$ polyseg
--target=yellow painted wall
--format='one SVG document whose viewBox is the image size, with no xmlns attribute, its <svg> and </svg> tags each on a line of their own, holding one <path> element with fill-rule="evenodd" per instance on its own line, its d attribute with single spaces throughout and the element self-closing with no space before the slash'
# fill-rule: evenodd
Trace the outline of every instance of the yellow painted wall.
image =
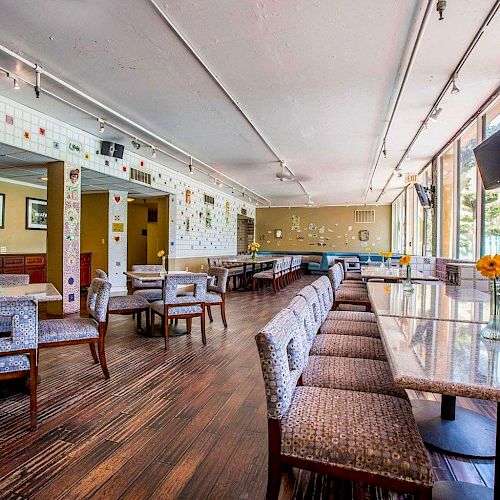
<svg viewBox="0 0 500 500">
<path fill-rule="evenodd" d="M 163 197 L 149 198 L 146 201 L 151 204 L 157 204 L 158 210 L 158 223 L 148 223 L 147 254 L 148 264 L 157 264 L 161 262 L 157 255 L 159 250 L 164 250 L 168 255 L 169 249 L 168 239 L 169 235 L 169 220 L 168 213 L 169 207 L 168 200 L 168 196 Z"/>
<path fill-rule="evenodd" d="M 131 269 L 132 265 L 147 263 L 147 236 L 142 235 L 142 230 L 148 228 L 147 218 L 148 216 L 148 210 L 147 206 L 133 203 L 128 203 L 127 230 L 128 245 L 127 250 L 127 269 Z"/>
<path fill-rule="evenodd" d="M 107 192 L 96 194 L 82 194 L 81 201 L 82 212 L 81 213 L 81 236 L 80 249 L 81 253 L 92 252 L 92 278 L 96 269 L 100 268 L 107 272 L 108 270 L 108 210 L 109 196 Z"/>
<path fill-rule="evenodd" d="M 375 209 L 375 223 L 354 223 L 354 210 L 368 208 L 362 206 L 308 208 L 304 207 L 294 208 L 258 208 L 256 218 L 256 239 L 261 245 L 261 250 L 299 251 L 340 252 L 364 252 L 366 247 L 361 245 L 358 236 L 359 230 L 369 230 L 370 238 L 366 245 L 374 252 L 391 249 L 391 205 L 385 205 L 376 207 L 368 207 Z M 291 231 L 292 215 L 299 215 L 301 232 Z M 274 232 L 277 228 L 283 231 L 283 239 L 276 239 Z M 308 224 L 314 224 L 317 229 L 310 229 Z M 318 245 L 321 241 L 325 245 Z"/>
<path fill-rule="evenodd" d="M 192 257 L 188 258 L 184 258 L 168 259 L 168 269 L 171 271 L 182 271 L 187 270 L 191 272 L 207 272 L 208 266 L 208 262 L 207 257 Z"/>
<path fill-rule="evenodd" d="M 0 193 L 5 194 L 5 221 L 4 228 L 0 230 L 0 246 L 6 246 L 7 253 L 45 253 L 47 245 L 47 231 L 41 230 L 26 230 L 26 197 L 41 199 L 47 199 L 47 190 L 16 184 L 0 181 Z"/>
</svg>

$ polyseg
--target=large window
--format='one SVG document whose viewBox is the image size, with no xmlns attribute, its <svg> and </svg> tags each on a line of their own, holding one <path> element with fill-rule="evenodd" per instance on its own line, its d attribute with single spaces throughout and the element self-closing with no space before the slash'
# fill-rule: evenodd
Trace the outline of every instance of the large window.
<svg viewBox="0 0 500 500">
<path fill-rule="evenodd" d="M 489 254 L 491 255 L 500 254 L 500 189 L 490 190 L 485 192 L 484 197 L 483 224 L 483 254 Z M 500 101 L 486 113 L 486 118 L 485 139 L 500 130 Z"/>
<path fill-rule="evenodd" d="M 460 140 L 459 173 L 459 195 L 458 218 L 458 250 L 457 254 L 458 258 L 471 260 L 475 258 L 476 225 L 477 181 L 477 169 L 473 150 L 477 145 L 477 126 L 475 125 L 467 130 Z"/>
<path fill-rule="evenodd" d="M 454 144 L 440 157 L 441 177 L 441 198 L 440 207 L 441 229 L 441 250 L 440 255 L 444 257 L 453 257 L 453 230 L 454 232 L 453 215 L 454 183 Z"/>
<path fill-rule="evenodd" d="M 392 251 L 396 253 L 405 253 L 405 191 L 392 203 L 392 225 L 393 229 L 392 242 Z"/>
</svg>

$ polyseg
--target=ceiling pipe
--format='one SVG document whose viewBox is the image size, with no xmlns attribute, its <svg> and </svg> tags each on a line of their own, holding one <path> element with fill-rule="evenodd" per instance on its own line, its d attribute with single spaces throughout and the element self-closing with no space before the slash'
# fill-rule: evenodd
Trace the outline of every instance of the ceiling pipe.
<svg viewBox="0 0 500 500">
<path fill-rule="evenodd" d="M 271 201 L 265 197 L 257 193 L 206 163 L 150 130 L 137 123 L 89 95 L 70 84 L 38 65 L 0 44 L 0 51 L 21 62 L 25 65 L 43 74 L 47 78 L 55 82 L 64 88 L 74 93 L 122 121 L 139 130 L 163 144 L 189 158 L 232 183 L 243 188 L 246 193 L 251 193 L 258 199 L 260 199 L 271 205 Z M 73 104 L 42 87 L 41 92 L 51 96 L 95 118 L 99 118 L 94 114 L 78 106 Z M 123 132 L 132 137 L 138 137 L 114 125 L 107 118 L 106 123 L 114 128 Z M 23 82 L 35 87 L 35 85 L 25 79 L 19 78 Z M 151 141 L 141 141 L 149 145 Z M 188 165 L 187 161 L 182 161 L 182 163 Z"/>
<path fill-rule="evenodd" d="M 476 46 L 480 39 L 500 8 L 500 0 L 496 0 L 495 4 L 489 12 L 482 24 L 451 74 L 447 82 L 442 89 L 438 97 L 435 101 L 430 110 L 412 139 L 395 168 L 391 173 L 381 192 L 378 195 L 376 202 L 378 202 L 384 193 L 393 177 L 395 172 L 400 166 L 424 129 L 424 124 L 428 121 L 430 116 L 439 105 L 443 98 L 447 93 L 458 73 L 462 68 Z"/>
<path fill-rule="evenodd" d="M 428 24 L 432 10 L 433 10 L 434 0 L 428 0 L 425 12 L 419 27 L 417 35 L 411 51 L 410 56 L 393 105 L 381 142 L 378 148 L 378 153 L 371 170 L 369 180 L 365 191 L 364 198 L 365 202 L 372 185 L 373 179 L 380 160 L 381 156 L 386 149 L 386 143 L 388 135 L 400 103 L 406 84 L 417 54 L 421 44 L 422 38 Z"/>
</svg>

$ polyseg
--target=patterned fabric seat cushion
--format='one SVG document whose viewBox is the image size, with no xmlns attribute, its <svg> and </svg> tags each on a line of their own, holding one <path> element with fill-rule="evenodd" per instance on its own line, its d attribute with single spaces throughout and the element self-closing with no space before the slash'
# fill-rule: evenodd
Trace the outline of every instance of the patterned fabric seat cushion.
<svg viewBox="0 0 500 500">
<path fill-rule="evenodd" d="M 139 295 L 116 296 L 110 297 L 108 307 L 110 312 L 118 310 L 133 310 L 142 308 L 149 307 L 149 301 L 145 298 L 138 294 Z"/>
<path fill-rule="evenodd" d="M 281 419 L 281 451 L 284 455 L 392 478 L 414 482 L 420 485 L 432 486 L 433 479 L 429 458 L 413 417 L 410 402 L 400 398 L 379 394 L 311 387 L 297 387 L 294 392 L 291 404 L 287 414 Z"/>
<path fill-rule="evenodd" d="M 348 321 L 365 322 L 376 323 L 376 319 L 375 314 L 371 312 L 367 312 L 343 310 L 337 310 L 328 312 L 326 320 L 339 320 Z M 354 307 L 359 307 L 358 305 Z"/>
<path fill-rule="evenodd" d="M 229 272 L 228 275 L 231 276 L 235 276 L 243 274 L 243 267 L 231 267 L 233 268 L 229 268 Z"/>
<path fill-rule="evenodd" d="M 222 303 L 222 298 L 220 294 L 213 292 L 207 292 L 206 296 L 205 297 L 205 302 L 208 304 L 218 304 Z"/>
<path fill-rule="evenodd" d="M 99 338 L 98 328 L 98 324 L 93 318 L 69 318 L 67 319 L 57 319 L 43 320 L 39 322 L 39 343 L 50 343 L 84 339 Z"/>
<path fill-rule="evenodd" d="M 199 305 L 192 305 L 188 304 L 186 305 L 182 305 L 170 306 L 168 311 L 169 317 L 174 317 L 178 315 L 197 314 L 202 314 L 202 307 Z M 156 312 L 163 316 L 165 309 L 165 305 L 163 301 L 158 301 L 151 304 L 151 308 Z"/>
<path fill-rule="evenodd" d="M 367 290 L 363 289 L 343 287 L 339 287 L 335 292 L 335 301 L 345 301 L 366 302 L 370 302 Z"/>
<path fill-rule="evenodd" d="M 331 334 L 324 335 L 318 334 L 314 341 L 310 351 L 310 355 L 337 356 L 355 358 L 373 359 L 385 361 L 387 360 L 381 340 L 377 339 L 360 336 L 339 335 Z"/>
<path fill-rule="evenodd" d="M 345 279 L 348 280 L 361 280 L 361 273 L 359 272 L 346 272 L 345 275 Z"/>
<path fill-rule="evenodd" d="M 0 356 L 0 373 L 5 373 L 21 371 L 25 371 L 30 369 L 29 356 L 21 354 L 20 355 Z"/>
<path fill-rule="evenodd" d="M 307 365 L 302 374 L 303 386 L 322 387 L 391 395 L 397 397 L 408 399 L 407 395 L 404 389 L 395 386 L 389 364 L 385 361 L 355 358 L 326 356 L 309 356 Z"/>
<path fill-rule="evenodd" d="M 255 273 L 253 276 L 254 279 L 267 279 L 272 280 L 273 278 L 273 272 L 271 271 L 263 271 L 261 272 Z"/>
<path fill-rule="evenodd" d="M 336 309 L 336 311 L 340 311 L 359 312 L 366 312 L 366 309 L 364 305 L 348 304 L 340 304 Z"/>
<path fill-rule="evenodd" d="M 375 338 L 380 338 L 379 330 L 376 323 L 368 322 L 362 322 L 339 320 L 326 320 L 320 328 L 319 334 L 333 334 L 344 335 L 359 336 Z"/>
<path fill-rule="evenodd" d="M 142 289 L 134 291 L 133 295 L 137 295 L 142 297 L 151 302 L 157 300 L 161 300 L 162 296 L 162 292 L 161 288 L 153 288 L 149 289 Z"/>
<path fill-rule="evenodd" d="M 367 287 L 366 284 L 362 282 L 348 281 L 343 281 L 339 287 L 340 289 L 345 288 L 365 289 L 366 291 Z"/>
</svg>

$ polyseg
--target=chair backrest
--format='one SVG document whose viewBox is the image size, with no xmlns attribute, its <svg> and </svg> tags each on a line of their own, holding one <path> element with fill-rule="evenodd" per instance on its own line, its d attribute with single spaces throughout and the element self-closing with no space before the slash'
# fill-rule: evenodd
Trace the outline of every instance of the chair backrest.
<svg viewBox="0 0 500 500">
<path fill-rule="evenodd" d="M 311 285 L 317 292 L 320 303 L 322 314 L 322 322 L 324 322 L 327 316 L 333 305 L 333 291 L 331 286 L 330 281 L 326 276 L 323 276 L 318 279 L 314 281 Z"/>
<path fill-rule="evenodd" d="M 322 324 L 322 307 L 320 303 L 318 295 L 316 291 L 312 286 L 308 285 L 300 290 L 297 295 L 299 295 L 305 298 L 309 306 L 315 330 L 314 329 L 315 335 Z"/>
<path fill-rule="evenodd" d="M 16 286 L 25 285 L 29 284 L 29 274 L 0 274 L 0 287 L 9 287 Z"/>
<path fill-rule="evenodd" d="M 220 293 L 226 293 L 227 289 L 227 283 L 229 274 L 229 270 L 227 268 L 219 267 L 213 267 L 208 270 L 208 275 L 215 277 L 215 283 L 207 285 L 208 290 Z"/>
<path fill-rule="evenodd" d="M 207 273 L 170 273 L 165 276 L 163 293 L 165 304 L 175 304 L 198 303 L 204 302 L 205 300 L 207 288 Z M 177 290 L 178 286 L 185 286 L 188 285 L 194 285 L 194 291 L 193 295 L 185 295 L 177 296 Z"/>
<path fill-rule="evenodd" d="M 107 273 L 101 269 L 96 269 L 95 272 L 97 277 L 107 281 L 109 281 L 109 279 Z"/>
<path fill-rule="evenodd" d="M 273 275 L 277 276 L 280 274 L 282 266 L 282 260 L 278 258 L 279 259 L 274 260 L 273 263 L 272 269 Z"/>
<path fill-rule="evenodd" d="M 299 324 L 299 327 L 305 338 L 305 349 L 304 353 L 306 359 L 307 357 L 317 332 L 314 321 L 312 317 L 310 308 L 306 300 L 303 296 L 296 296 L 287 307 L 289 309 L 293 312 L 296 317 Z"/>
<path fill-rule="evenodd" d="M 295 387 L 304 367 L 304 348 L 303 337 L 294 313 L 289 309 L 283 309 L 268 323 L 264 327 L 255 337 L 259 354 L 267 399 L 267 418 L 280 419 L 288 410 Z"/>
<path fill-rule="evenodd" d="M 107 281 L 101 278 L 94 278 L 92 281 L 87 293 L 87 301 L 86 305 L 88 314 L 100 323 L 107 322 L 107 312 L 111 288 L 111 284 Z"/>
<path fill-rule="evenodd" d="M 132 288 L 161 288 L 164 280 L 152 281 L 154 282 L 147 281 L 149 282 L 133 279 L 132 282 Z M 159 272 L 165 271 L 162 265 L 132 265 L 132 271 L 143 272 L 148 272 L 152 273 Z"/>
<path fill-rule="evenodd" d="M 32 349 L 37 349 L 38 343 L 38 310 L 36 300 L 25 297 L 2 297 L 0 300 L 0 318 L 3 323 L 10 323 L 8 330 L 11 336 L 0 338 L 0 352 L 8 352 Z"/>
<path fill-rule="evenodd" d="M 341 283 L 342 268 L 340 264 L 335 264 L 335 265 L 331 267 L 328 271 L 328 277 L 331 283 L 333 292 L 337 290 Z"/>
</svg>

